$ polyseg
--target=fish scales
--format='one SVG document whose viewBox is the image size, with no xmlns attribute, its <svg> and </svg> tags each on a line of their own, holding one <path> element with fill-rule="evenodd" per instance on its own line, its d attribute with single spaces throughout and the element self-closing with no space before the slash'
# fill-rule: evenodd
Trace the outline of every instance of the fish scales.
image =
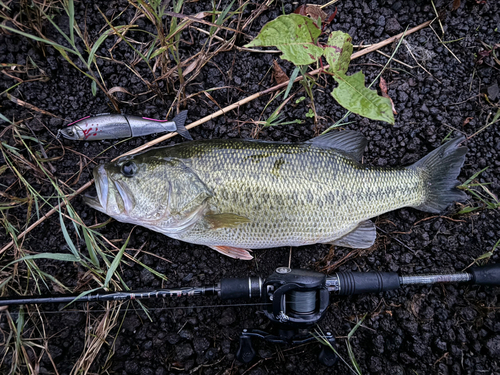
<svg viewBox="0 0 500 375">
<path fill-rule="evenodd" d="M 210 209 L 216 212 L 230 212 L 250 219 L 250 223 L 244 223 L 235 228 L 220 228 L 213 231 L 207 223 L 201 222 L 176 237 L 187 242 L 217 245 L 231 245 L 254 249 L 278 246 L 297 246 L 331 241 L 351 231 L 359 222 L 397 208 L 422 203 L 424 190 L 418 172 L 402 168 L 384 169 L 363 166 L 335 150 L 317 148 L 310 146 L 269 143 L 219 141 L 208 144 L 203 142 L 187 147 L 179 147 L 172 156 L 189 161 L 190 167 L 214 194 L 209 200 Z"/>
<path fill-rule="evenodd" d="M 227 255 L 237 258 L 251 259 L 248 249 L 327 243 L 350 247 L 367 248 L 375 242 L 376 228 L 369 219 L 400 207 L 411 207 L 430 212 L 440 212 L 454 201 L 466 199 L 466 195 L 456 189 L 456 178 L 464 161 L 467 148 L 459 146 L 464 138 L 458 138 L 443 145 L 409 167 L 393 168 L 369 167 L 359 162 L 367 141 L 358 132 L 345 131 L 318 137 L 308 142 L 297 144 L 240 140 L 213 140 L 197 141 L 151 150 L 141 154 L 121 158 L 115 162 L 102 165 L 94 170 L 98 199 L 87 198 L 87 202 L 93 207 L 121 221 L 141 225 L 180 240 L 208 246 Z"/>
</svg>

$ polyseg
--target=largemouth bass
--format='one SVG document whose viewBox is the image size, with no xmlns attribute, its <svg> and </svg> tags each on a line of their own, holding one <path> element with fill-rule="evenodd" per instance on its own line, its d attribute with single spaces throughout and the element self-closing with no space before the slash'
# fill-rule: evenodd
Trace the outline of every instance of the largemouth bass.
<svg viewBox="0 0 500 375">
<path fill-rule="evenodd" d="M 151 150 L 137 155 L 127 156 L 95 168 L 94 173 L 98 198 L 86 198 L 89 205 L 122 222 L 140 225 L 179 240 L 207 246 L 233 258 L 251 259 L 250 250 L 254 249 L 327 243 L 354 248 L 367 248 L 373 245 L 376 237 L 376 229 L 370 218 L 401 207 L 412 207 L 429 212 L 439 212 L 455 201 L 463 201 L 467 195 L 457 189 L 457 177 L 465 159 L 466 147 L 459 147 L 464 137 L 449 141 L 411 166 L 398 168 L 371 167 L 359 163 L 367 141 L 359 132 L 343 131 L 324 135 L 303 143 L 292 144 L 246 140 L 209 140 L 195 141 Z"/>
</svg>

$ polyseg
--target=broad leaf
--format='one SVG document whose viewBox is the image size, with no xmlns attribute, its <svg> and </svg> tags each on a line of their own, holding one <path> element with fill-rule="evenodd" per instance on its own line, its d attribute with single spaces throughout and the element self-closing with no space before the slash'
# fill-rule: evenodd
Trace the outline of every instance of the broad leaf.
<svg viewBox="0 0 500 375">
<path fill-rule="evenodd" d="M 334 77 L 338 83 L 338 87 L 333 90 L 332 95 L 337 101 L 341 105 L 352 112 L 374 120 L 384 121 L 394 125 L 394 118 L 391 103 L 389 99 L 379 96 L 376 91 L 365 88 L 365 75 L 360 71 L 351 76 L 347 76 L 343 74 L 335 74 Z"/>
<path fill-rule="evenodd" d="M 296 14 L 290 14 L 281 16 L 265 25 L 257 37 L 245 47 L 253 47 L 258 46 L 267 47 L 274 46 L 283 52 L 282 58 L 290 61 L 296 65 L 308 65 L 317 61 L 323 54 L 323 48 L 316 45 L 316 41 L 321 32 L 317 25 L 308 17 Z"/>
<path fill-rule="evenodd" d="M 338 73 L 345 74 L 348 68 L 353 50 L 352 39 L 348 34 L 340 31 L 333 31 L 330 35 L 326 46 L 324 52 L 325 57 L 330 67 L 328 71 L 334 73 Z"/>
</svg>

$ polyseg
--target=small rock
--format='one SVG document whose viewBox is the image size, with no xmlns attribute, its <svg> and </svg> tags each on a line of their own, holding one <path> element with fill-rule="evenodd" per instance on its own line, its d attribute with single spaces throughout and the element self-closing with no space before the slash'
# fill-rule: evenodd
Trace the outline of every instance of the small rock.
<svg viewBox="0 0 500 375">
<path fill-rule="evenodd" d="M 223 353 L 227 355 L 231 350 L 231 342 L 228 340 L 223 340 L 221 344 L 222 350 Z"/>
<path fill-rule="evenodd" d="M 194 352 L 192 346 L 188 343 L 184 343 L 186 344 L 179 345 L 175 347 L 177 359 L 182 362 L 193 355 Z"/>
<path fill-rule="evenodd" d="M 424 103 L 420 109 L 420 111 L 421 111 L 426 114 L 429 114 L 429 110 L 427 106 Z"/>
<path fill-rule="evenodd" d="M 140 275 L 141 282 L 144 284 L 148 284 L 154 280 L 154 275 L 148 270 L 144 268 L 141 272 Z"/>
<path fill-rule="evenodd" d="M 169 344 L 173 345 L 177 344 L 180 340 L 180 336 L 176 333 L 171 333 L 167 334 L 167 337 L 166 337 Z"/>
<path fill-rule="evenodd" d="M 467 321 L 473 321 L 477 315 L 477 313 L 475 309 L 471 307 L 466 307 L 461 310 L 460 315 Z"/>
<path fill-rule="evenodd" d="M 399 23 L 396 18 L 389 18 L 385 23 L 385 32 L 390 35 L 394 35 L 398 33 L 401 29 L 401 25 Z"/>
<path fill-rule="evenodd" d="M 403 5 L 401 1 L 399 1 L 395 2 L 392 6 L 392 9 L 395 11 L 397 11 L 401 9 L 402 5 Z"/>
<path fill-rule="evenodd" d="M 179 336 L 184 339 L 191 341 L 193 337 L 193 334 L 191 330 L 187 329 L 184 329 L 179 332 Z"/>
<path fill-rule="evenodd" d="M 126 361 L 125 364 L 125 370 L 126 372 L 131 374 L 135 374 L 139 373 L 139 367 L 137 362 L 133 361 Z"/>
<path fill-rule="evenodd" d="M 234 309 L 230 308 L 224 310 L 221 317 L 218 321 L 219 324 L 223 326 L 228 326 L 235 322 L 236 320 L 236 315 Z"/>
<path fill-rule="evenodd" d="M 500 335 L 497 335 L 491 339 L 487 342 L 486 346 L 489 351 L 492 358 L 498 358 L 500 355 Z"/>
<path fill-rule="evenodd" d="M 495 83 L 487 88 L 488 98 L 492 101 L 496 100 L 497 96 L 498 98 L 499 91 L 499 87 L 497 83 Z"/>
<path fill-rule="evenodd" d="M 195 352 L 199 354 L 202 353 L 208 349 L 210 345 L 209 341 L 205 338 L 203 337 L 199 338 L 197 337 L 193 340 L 193 344 Z"/>
</svg>

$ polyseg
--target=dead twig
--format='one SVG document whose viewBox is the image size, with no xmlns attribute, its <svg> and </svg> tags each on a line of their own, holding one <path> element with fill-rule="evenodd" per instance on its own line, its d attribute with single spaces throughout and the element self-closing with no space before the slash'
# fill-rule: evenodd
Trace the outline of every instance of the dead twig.
<svg viewBox="0 0 500 375">
<path fill-rule="evenodd" d="M 393 58 L 392 60 L 398 63 L 411 69 L 412 69 L 416 68 L 412 66 L 401 61 L 397 59 Z M 379 50 L 376 51 L 376 52 L 388 58 L 391 56 Z"/>
<path fill-rule="evenodd" d="M 62 118 L 47 111 L 41 109 L 29 103 L 23 101 L 15 97 L 10 94 L 6 93 L 7 98 L 16 104 L 38 112 L 47 115 L 57 118 Z"/>
</svg>

